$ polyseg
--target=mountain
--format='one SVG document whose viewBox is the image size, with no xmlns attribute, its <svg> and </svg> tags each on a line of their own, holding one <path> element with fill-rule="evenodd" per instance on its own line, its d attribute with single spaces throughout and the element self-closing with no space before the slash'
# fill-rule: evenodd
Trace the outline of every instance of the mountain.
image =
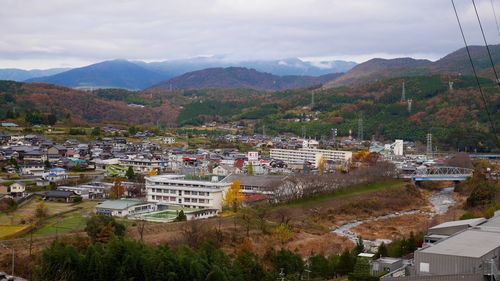
<svg viewBox="0 0 500 281">
<path fill-rule="evenodd" d="M 143 95 L 137 92 L 130 92 L 118 89 L 103 89 L 91 91 L 84 91 L 47 84 L 35 83 L 23 83 L 11 81 L 0 81 L 0 120 L 17 118 L 16 122 L 25 123 L 29 114 L 39 123 L 47 123 L 47 115 L 55 115 L 58 121 L 86 126 L 86 123 L 103 124 L 111 123 L 116 124 L 122 124 L 126 126 L 133 124 L 154 125 L 159 123 L 164 125 L 175 124 L 178 113 L 179 107 L 173 106 L 166 100 L 151 101 L 151 95 Z M 144 106 L 136 106 L 137 102 Z"/>
<path fill-rule="evenodd" d="M 55 75 L 30 79 L 26 82 L 41 82 L 74 88 L 121 88 L 133 90 L 138 90 L 146 88 L 165 79 L 165 76 L 160 73 L 146 69 L 134 63 L 124 60 L 113 60 L 111 61 L 106 61 L 79 68 L 72 69 Z"/>
<path fill-rule="evenodd" d="M 18 81 L 18 82 L 33 78 L 53 75 L 69 70 L 68 68 L 57 68 L 42 70 L 39 69 L 27 70 L 12 68 L 7 68 L 5 69 L 0 69 L 0 80 L 7 80 Z"/>
<path fill-rule="evenodd" d="M 384 59 L 373 59 L 363 63 L 359 64 L 343 75 L 326 84 L 325 87 L 351 86 L 361 84 L 365 84 L 387 78 L 391 78 L 407 76 L 418 76 L 434 74 L 461 75 L 473 75 L 472 70 L 465 47 L 453 52 L 434 62 L 426 60 L 418 60 L 410 58 Z M 478 75 L 488 78 L 494 78 L 486 47 L 482 46 L 470 46 L 469 50 Z M 500 44 L 489 46 L 497 72 L 500 72 Z"/>
<path fill-rule="evenodd" d="M 140 65 L 151 70 L 163 73 L 171 78 L 189 72 L 210 68 L 238 67 L 251 68 L 256 69 L 257 71 L 270 73 L 276 75 L 301 75 L 318 76 L 333 73 L 345 72 L 353 68 L 357 63 L 338 60 L 314 62 L 305 61 L 298 58 L 291 58 L 276 60 L 257 60 L 237 61 L 229 60 L 221 56 L 215 56 L 213 57 L 199 57 L 186 59 L 172 60 L 160 62 L 153 62 L 149 63 L 141 62 L 135 62 Z"/>
<path fill-rule="evenodd" d="M 320 85 L 340 75 L 341 74 L 329 74 L 317 77 L 307 76 L 279 76 L 268 73 L 260 72 L 254 69 L 238 67 L 228 67 L 226 68 L 212 68 L 196 71 L 186 73 L 182 75 L 160 83 L 152 88 L 155 89 L 205 89 L 209 88 L 228 89 L 249 89 L 269 91 L 277 91 L 298 88 L 305 88 Z"/>
<path fill-rule="evenodd" d="M 455 74 L 465 74 L 469 75 L 473 73 L 465 47 L 451 53 L 431 64 L 429 68 L 431 71 L 436 72 Z M 482 46 L 470 46 L 469 49 L 475 67 L 478 72 L 486 71 L 488 70 L 492 72 L 491 66 L 486 47 Z M 495 66 L 500 63 L 500 44 L 489 46 Z"/>
<path fill-rule="evenodd" d="M 412 73 L 417 74 L 421 72 L 425 72 L 425 67 L 431 64 L 432 62 L 428 60 L 421 60 L 410 58 L 383 59 L 379 58 L 375 58 L 356 66 L 345 74 L 326 84 L 324 87 L 343 86 L 361 83 L 370 83 L 385 78 L 389 78 L 401 76 L 411 76 Z"/>
</svg>

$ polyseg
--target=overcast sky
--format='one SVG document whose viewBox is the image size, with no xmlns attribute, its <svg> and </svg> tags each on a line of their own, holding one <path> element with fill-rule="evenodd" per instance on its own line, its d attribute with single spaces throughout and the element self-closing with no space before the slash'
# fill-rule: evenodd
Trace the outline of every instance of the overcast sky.
<svg viewBox="0 0 500 281">
<path fill-rule="evenodd" d="M 435 60 L 463 45 L 450 0 L 175 0 L 21 0 L 0 0 L 0 68 L 15 67 L 24 68 L 76 67 L 104 60 L 119 58 L 153 61 L 212 55 L 220 55 L 231 60 L 260 59 L 272 59 L 299 57 L 311 60 L 330 59 L 340 59 L 361 62 L 374 57 L 388 58 L 406 56 Z M 480 32 L 470 0 L 455 0 L 470 43 L 481 44 Z M 490 0 L 476 0 L 489 42 L 498 44 L 500 40 Z M 500 15 L 500 0 L 492 0 L 496 11 Z"/>
</svg>

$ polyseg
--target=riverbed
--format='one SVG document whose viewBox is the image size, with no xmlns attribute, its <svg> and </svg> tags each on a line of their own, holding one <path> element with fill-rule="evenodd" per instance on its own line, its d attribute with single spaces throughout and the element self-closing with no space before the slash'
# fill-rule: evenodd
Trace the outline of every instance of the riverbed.
<svg viewBox="0 0 500 281">
<path fill-rule="evenodd" d="M 443 189 L 439 192 L 432 195 L 429 200 L 432 205 L 432 212 L 426 212 L 419 210 L 413 210 L 401 212 L 398 212 L 386 215 L 360 220 L 350 222 L 333 229 L 333 233 L 343 237 L 347 238 L 354 243 L 357 243 L 358 239 L 358 235 L 351 231 L 351 229 L 362 224 L 369 222 L 377 221 L 394 218 L 402 216 L 418 214 L 429 216 L 430 218 L 436 215 L 443 214 L 447 212 L 449 208 L 455 204 L 455 200 L 453 198 L 453 187 L 449 187 Z M 363 240 L 365 247 L 370 247 L 380 243 L 376 243 L 378 241 Z M 391 240 L 386 240 L 383 242 L 388 242 Z"/>
</svg>

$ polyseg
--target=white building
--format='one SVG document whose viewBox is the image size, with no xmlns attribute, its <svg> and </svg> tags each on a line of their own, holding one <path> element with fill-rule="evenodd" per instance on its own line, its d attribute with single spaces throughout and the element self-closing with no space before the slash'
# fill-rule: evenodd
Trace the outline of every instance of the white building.
<svg viewBox="0 0 500 281">
<path fill-rule="evenodd" d="M 20 167 L 20 173 L 23 175 L 42 176 L 44 174 L 45 168 L 44 163 L 29 163 Z"/>
<path fill-rule="evenodd" d="M 156 211 L 156 206 L 154 203 L 150 203 L 138 200 L 124 199 L 119 200 L 108 200 L 101 203 L 96 206 L 96 214 L 101 215 L 111 216 L 118 217 L 124 217 L 137 215 L 151 212 Z"/>
<path fill-rule="evenodd" d="M 304 148 L 295 150 L 289 149 L 270 149 L 270 158 L 281 160 L 288 164 L 297 164 L 301 165 L 306 162 L 314 163 L 315 167 L 318 167 L 318 163 L 321 156 L 323 156 L 326 160 L 330 160 L 335 162 L 339 162 L 343 163 L 351 161 L 352 157 L 352 152 L 348 151 L 341 151 L 320 149 L 308 148 Z"/>
<path fill-rule="evenodd" d="M 156 170 L 159 172 L 161 172 L 165 170 L 167 166 L 167 164 L 165 160 L 146 159 L 144 158 L 137 158 L 133 159 L 120 159 L 120 165 L 126 166 L 127 167 L 131 166 L 136 173 L 146 174 L 152 170 Z"/>
<path fill-rule="evenodd" d="M 10 192 L 12 196 L 23 196 L 24 192 L 25 192 L 26 188 L 24 183 L 17 182 L 10 185 Z"/>
<path fill-rule="evenodd" d="M 42 178 L 51 182 L 55 182 L 67 179 L 68 178 L 68 174 L 66 172 L 63 168 L 51 168 L 48 173 L 44 173 L 42 177 Z"/>
<path fill-rule="evenodd" d="M 183 175 L 159 175 L 161 176 L 146 177 L 146 186 L 147 200 L 154 203 L 177 206 L 185 208 L 214 209 L 221 210 L 222 208 L 224 195 L 229 188 L 231 183 L 214 182 L 194 180 L 186 180 Z"/>
<path fill-rule="evenodd" d="M 162 137 L 161 140 L 164 144 L 169 144 L 167 145 L 175 144 L 176 142 L 175 138 L 173 137 Z"/>
</svg>

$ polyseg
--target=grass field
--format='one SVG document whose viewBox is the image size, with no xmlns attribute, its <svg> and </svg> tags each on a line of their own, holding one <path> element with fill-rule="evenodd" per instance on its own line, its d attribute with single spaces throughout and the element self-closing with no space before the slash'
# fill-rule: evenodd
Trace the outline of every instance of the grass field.
<svg viewBox="0 0 500 281">
<path fill-rule="evenodd" d="M 82 231 L 85 227 L 86 223 L 86 219 L 79 211 L 75 211 L 64 215 L 60 217 L 55 217 L 50 219 L 46 221 L 43 227 L 33 232 L 33 236 L 39 236 L 55 234 L 59 233 L 59 234 L 78 231 Z"/>
<path fill-rule="evenodd" d="M 350 187 L 344 190 L 332 193 L 295 201 L 286 206 L 293 207 L 310 207 L 316 205 L 316 204 L 333 200 L 343 199 L 360 195 L 380 190 L 395 189 L 404 187 L 406 182 L 399 180 L 389 180 L 385 181 L 366 184 L 362 184 Z"/>
</svg>

